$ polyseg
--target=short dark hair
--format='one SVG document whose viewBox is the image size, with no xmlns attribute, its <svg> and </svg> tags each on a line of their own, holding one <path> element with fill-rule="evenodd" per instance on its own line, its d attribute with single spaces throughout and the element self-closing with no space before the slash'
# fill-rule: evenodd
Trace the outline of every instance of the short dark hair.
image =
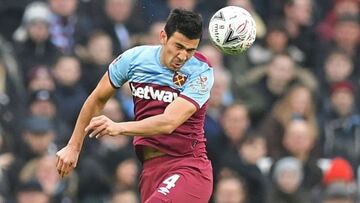
<svg viewBox="0 0 360 203">
<path fill-rule="evenodd" d="M 170 38 L 173 34 L 176 31 L 186 36 L 187 38 L 192 39 L 201 39 L 202 35 L 202 19 L 201 15 L 194 12 L 181 9 L 173 9 L 169 15 L 166 22 L 165 29 L 168 38 Z"/>
</svg>

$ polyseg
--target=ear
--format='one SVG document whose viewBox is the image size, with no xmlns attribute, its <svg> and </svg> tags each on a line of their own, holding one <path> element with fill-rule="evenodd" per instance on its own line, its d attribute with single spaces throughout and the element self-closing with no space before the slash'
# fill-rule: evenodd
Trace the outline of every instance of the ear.
<svg viewBox="0 0 360 203">
<path fill-rule="evenodd" d="M 165 31 L 163 30 L 161 30 L 160 33 L 160 42 L 162 45 L 166 44 L 167 40 L 167 36 Z"/>
</svg>

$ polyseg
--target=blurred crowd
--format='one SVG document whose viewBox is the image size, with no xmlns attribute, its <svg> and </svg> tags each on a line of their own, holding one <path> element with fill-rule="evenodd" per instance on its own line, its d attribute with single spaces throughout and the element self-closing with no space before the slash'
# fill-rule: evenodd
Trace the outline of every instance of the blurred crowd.
<svg viewBox="0 0 360 203">
<path fill-rule="evenodd" d="M 159 44 L 159 31 L 163 28 L 167 15 L 172 8 L 180 7 L 202 13 L 205 31 L 199 49 L 210 61 L 215 71 L 215 82 L 211 94 L 205 125 L 208 152 L 214 168 L 215 183 L 212 203 L 359 203 L 360 167 L 360 51 L 359 0 L 122 0 L 0 0 L 0 203 L 134 203 L 139 202 L 137 184 L 141 167 L 135 156 L 130 137 L 105 137 L 99 140 L 86 139 L 80 159 L 75 171 L 62 180 L 57 173 L 55 152 L 68 141 L 81 106 L 109 65 L 118 55 L 129 48 L 144 44 Z M 222 54 L 210 42 L 206 27 L 212 14 L 219 9 L 228 5 L 240 6 L 250 11 L 257 24 L 257 41 L 245 54 L 231 56 Z M 103 114 L 118 122 L 134 119 L 130 88 L 126 84 L 106 105 Z"/>
</svg>

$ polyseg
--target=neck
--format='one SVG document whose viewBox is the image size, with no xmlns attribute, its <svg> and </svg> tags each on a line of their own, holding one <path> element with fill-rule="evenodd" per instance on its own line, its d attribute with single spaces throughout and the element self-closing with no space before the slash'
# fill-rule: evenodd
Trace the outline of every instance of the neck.
<svg viewBox="0 0 360 203">
<path fill-rule="evenodd" d="M 160 63 L 162 66 L 166 66 L 165 61 L 164 53 L 165 55 L 164 51 L 164 47 L 162 45 L 160 52 Z"/>
<path fill-rule="evenodd" d="M 299 32 L 299 25 L 294 22 L 295 21 L 287 20 L 286 24 L 287 28 L 288 31 L 290 36 L 292 36 L 289 38 L 294 38 L 298 36 Z"/>
<path fill-rule="evenodd" d="M 270 91 L 276 94 L 277 95 L 282 94 L 284 90 L 286 85 L 284 84 L 286 83 L 276 81 L 274 80 L 268 79 L 267 81 L 267 85 Z"/>
<path fill-rule="evenodd" d="M 297 160 L 298 158 L 303 164 L 308 158 L 308 153 L 303 152 L 305 153 L 300 153 L 296 155 Z"/>
</svg>

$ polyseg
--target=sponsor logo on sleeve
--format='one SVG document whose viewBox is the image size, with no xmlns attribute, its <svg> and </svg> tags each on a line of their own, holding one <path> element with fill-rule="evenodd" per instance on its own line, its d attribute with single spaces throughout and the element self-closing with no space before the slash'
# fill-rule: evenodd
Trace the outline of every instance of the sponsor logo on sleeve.
<svg viewBox="0 0 360 203">
<path fill-rule="evenodd" d="M 205 94 L 209 92 L 208 81 L 208 80 L 207 76 L 202 76 L 200 75 L 199 77 L 190 84 L 190 88 L 194 91 L 200 94 Z"/>
</svg>

